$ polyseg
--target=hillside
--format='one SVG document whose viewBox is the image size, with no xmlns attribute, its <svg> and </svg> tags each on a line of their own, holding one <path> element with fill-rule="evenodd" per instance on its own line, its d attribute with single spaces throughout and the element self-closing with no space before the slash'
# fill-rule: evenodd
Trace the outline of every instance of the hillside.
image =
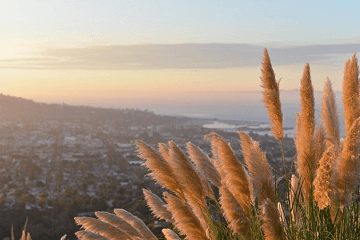
<svg viewBox="0 0 360 240">
<path fill-rule="evenodd" d="M 146 110 L 131 109 L 98 108 L 87 106 L 75 106 L 64 104 L 53 104 L 39 103 L 32 100 L 0 94 L 0 121 L 3 122 L 9 121 L 14 122 L 50 121 L 52 120 L 76 122 L 85 122 L 89 123 L 94 122 L 100 122 L 113 121 L 118 122 L 125 126 L 130 126 L 134 125 L 138 126 L 149 125 L 157 125 L 169 123 L 176 121 L 186 120 L 183 118 L 155 115 L 154 113 Z"/>
</svg>

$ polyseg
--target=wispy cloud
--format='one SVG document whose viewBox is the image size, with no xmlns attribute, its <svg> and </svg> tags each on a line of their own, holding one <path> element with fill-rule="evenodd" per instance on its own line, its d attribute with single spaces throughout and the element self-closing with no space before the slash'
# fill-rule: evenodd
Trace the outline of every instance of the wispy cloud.
<svg viewBox="0 0 360 240">
<path fill-rule="evenodd" d="M 76 48 L 52 48 L 46 49 L 33 53 L 29 58 L 20 58 L 4 59 L 0 60 L 0 68 L 37 69 L 91 69 L 95 70 L 150 69 L 208 69 L 235 68 L 259 66 L 259 62 L 262 58 L 263 46 L 248 44 L 213 44 L 159 44 L 125 45 L 99 46 Z M 268 48 L 273 65 L 285 65 L 309 62 L 315 64 L 320 64 L 343 54 L 351 54 L 356 51 L 360 51 L 360 44 L 338 44 L 336 45 L 321 45 Z"/>
</svg>

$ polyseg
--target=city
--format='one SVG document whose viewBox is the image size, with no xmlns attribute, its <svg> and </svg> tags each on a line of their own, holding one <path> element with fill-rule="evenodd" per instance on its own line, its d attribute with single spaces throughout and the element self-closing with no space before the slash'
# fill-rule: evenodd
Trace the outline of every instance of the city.
<svg viewBox="0 0 360 240">
<path fill-rule="evenodd" d="M 0 210 L 4 216 L 16 212 L 22 212 L 23 219 L 17 216 L 12 219 L 0 220 L 0 232 L 9 233 L 0 237 L 9 236 L 11 225 L 20 230 L 27 216 L 29 217 L 29 230 L 34 237 L 47 239 L 53 236 L 59 238 L 64 234 L 72 235 L 78 228 L 71 219 L 75 216 L 92 216 L 95 211 L 117 208 L 128 208 L 155 229 L 162 225 L 152 217 L 145 203 L 142 192 L 143 187 L 160 196 L 162 189 L 147 175 L 147 169 L 141 165 L 144 161 L 137 156 L 134 140 L 142 140 L 157 150 L 157 143 L 165 143 L 172 140 L 185 151 L 185 144 L 189 141 L 198 146 L 206 153 L 210 153 L 210 144 L 203 136 L 215 130 L 230 143 L 236 151 L 237 156 L 242 160 L 238 133 L 211 129 L 201 127 L 212 120 L 180 117 L 159 116 L 147 111 L 132 109 L 99 109 L 88 107 L 79 107 L 55 105 L 51 108 L 59 108 L 68 117 L 58 120 L 52 119 L 40 120 L 37 113 L 34 117 L 25 119 L 17 115 L 17 121 L 11 121 L 11 113 L 7 113 L 7 121 L 3 121 L 0 125 Z M 281 149 L 277 140 L 266 134 L 264 136 L 251 132 L 253 139 L 260 142 L 260 146 L 267 154 L 268 160 L 276 171 L 282 172 Z M 2 96 L 2 107 L 18 101 L 17 105 L 12 105 L 12 111 L 20 110 L 28 100 Z M 295 152 L 293 138 L 285 138 L 286 159 L 290 162 Z M 83 114 L 92 114 L 93 118 L 84 119 L 75 117 L 69 118 L 73 111 Z M 32 101 L 33 109 L 44 108 Z M 40 219 L 33 219 L 37 214 L 48 215 Z M 122 118 L 116 118 L 121 114 Z"/>
</svg>

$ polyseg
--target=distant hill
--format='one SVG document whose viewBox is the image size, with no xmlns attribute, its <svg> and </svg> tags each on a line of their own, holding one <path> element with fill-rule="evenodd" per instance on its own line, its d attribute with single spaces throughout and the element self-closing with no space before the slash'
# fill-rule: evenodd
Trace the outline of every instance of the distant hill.
<svg viewBox="0 0 360 240">
<path fill-rule="evenodd" d="M 104 108 L 85 106 L 75 106 L 64 104 L 53 104 L 39 103 L 23 98 L 0 94 L 0 121 L 3 122 L 10 121 L 14 122 L 35 121 L 48 121 L 52 120 L 78 122 L 93 122 L 116 121 L 126 125 L 137 125 L 137 126 L 153 124 L 154 125 L 169 123 L 176 121 L 186 120 L 185 119 L 176 117 L 155 115 L 154 113 L 146 110 L 132 109 L 122 109 Z"/>
</svg>

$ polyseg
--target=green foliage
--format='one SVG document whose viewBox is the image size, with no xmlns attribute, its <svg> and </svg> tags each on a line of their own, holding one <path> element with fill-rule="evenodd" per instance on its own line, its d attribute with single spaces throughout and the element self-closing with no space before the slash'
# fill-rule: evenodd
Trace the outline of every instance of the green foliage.
<svg viewBox="0 0 360 240">
<path fill-rule="evenodd" d="M 321 210 L 319 208 L 312 195 L 310 195 L 310 200 L 307 206 L 302 201 L 299 194 L 296 196 L 293 206 L 289 209 L 296 209 L 296 217 L 295 219 L 289 214 L 286 219 L 285 234 L 287 239 L 314 239 L 318 240 L 343 239 L 360 239 L 359 206 L 357 199 L 358 195 L 348 205 L 342 209 L 334 206 L 329 206 Z"/>
</svg>

